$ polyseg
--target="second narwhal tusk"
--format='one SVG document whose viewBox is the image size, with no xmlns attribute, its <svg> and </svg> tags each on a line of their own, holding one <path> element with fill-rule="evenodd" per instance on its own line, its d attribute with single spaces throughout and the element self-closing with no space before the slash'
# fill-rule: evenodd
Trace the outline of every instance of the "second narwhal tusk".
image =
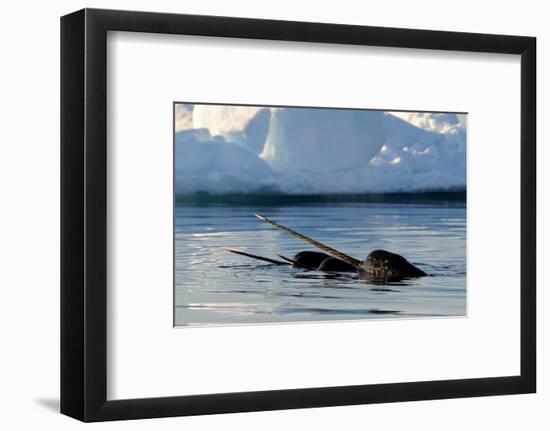
<svg viewBox="0 0 550 431">
<path fill-rule="evenodd" d="M 241 255 L 245 256 L 262 261 L 270 263 L 277 265 L 290 265 L 290 263 L 276 260 L 261 256 L 255 255 L 238 250 L 229 248 L 224 248 L 224 250 L 225 250 L 232 253 Z"/>
</svg>

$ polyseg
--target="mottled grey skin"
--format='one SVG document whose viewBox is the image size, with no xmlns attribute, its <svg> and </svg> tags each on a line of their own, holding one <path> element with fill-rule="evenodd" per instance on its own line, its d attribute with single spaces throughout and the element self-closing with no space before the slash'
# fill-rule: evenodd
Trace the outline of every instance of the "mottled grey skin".
<svg viewBox="0 0 550 431">
<path fill-rule="evenodd" d="M 369 281 L 381 283 L 388 282 L 394 282 L 409 278 L 414 278 L 426 276 L 426 273 L 406 260 L 403 256 L 383 250 L 373 250 L 367 257 L 358 268 L 342 260 L 324 253 L 312 251 L 302 251 L 296 254 L 293 258 L 293 266 L 308 269 L 315 269 L 326 272 L 359 272 L 360 277 Z"/>
<path fill-rule="evenodd" d="M 416 278 L 428 275 L 425 272 L 413 265 L 400 255 L 383 250 L 373 250 L 368 256 L 360 265 L 360 274 L 370 281 L 377 282 L 391 282 L 400 281 L 407 278 Z"/>
</svg>

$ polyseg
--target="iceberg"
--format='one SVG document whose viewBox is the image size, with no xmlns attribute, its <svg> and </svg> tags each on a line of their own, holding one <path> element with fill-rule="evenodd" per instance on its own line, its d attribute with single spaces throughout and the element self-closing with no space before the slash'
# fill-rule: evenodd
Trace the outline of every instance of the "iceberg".
<svg viewBox="0 0 550 431">
<path fill-rule="evenodd" d="M 466 114 L 444 113 L 409 112 L 399 111 L 389 111 L 388 114 L 401 119 L 415 126 L 424 130 L 440 133 L 454 133 L 455 131 L 466 127 Z"/>
<path fill-rule="evenodd" d="M 193 128 L 207 128 L 212 135 L 219 135 L 224 137 L 226 141 L 235 143 L 257 154 L 262 152 L 267 136 L 271 115 L 270 108 L 258 107 L 219 105 L 195 105 L 193 112 Z"/>
<path fill-rule="evenodd" d="M 247 193 L 277 189 L 277 176 L 265 161 L 238 145 L 227 141 L 221 136 L 212 137 L 207 129 L 193 129 L 176 133 L 175 140 L 175 180 L 176 194 L 181 195 L 203 192 L 215 194 L 240 193 Z"/>
<path fill-rule="evenodd" d="M 265 147 L 260 157 L 267 161 L 273 169 L 290 174 L 307 171 L 313 174 L 324 174 L 365 166 L 384 144 L 387 134 L 382 112 L 377 111 L 333 109 L 276 108 L 272 113 L 271 121 Z"/>
<path fill-rule="evenodd" d="M 339 109 L 276 108 L 211 105 L 195 105 L 192 111 L 192 128 L 176 133 L 175 152 L 176 193 L 181 195 L 207 192 L 212 194 L 245 193 L 324 194 L 329 193 L 373 193 L 466 190 L 466 118 L 461 114 L 413 113 Z"/>
<path fill-rule="evenodd" d="M 174 115 L 175 116 L 174 121 L 175 131 L 178 132 L 184 130 L 193 129 L 193 115 L 192 111 L 186 105 L 182 104 L 175 104 Z"/>
</svg>

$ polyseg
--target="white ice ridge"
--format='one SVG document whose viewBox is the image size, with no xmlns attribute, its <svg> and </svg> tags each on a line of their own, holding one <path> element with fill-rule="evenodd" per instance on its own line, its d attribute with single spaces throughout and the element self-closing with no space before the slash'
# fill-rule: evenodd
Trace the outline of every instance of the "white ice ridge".
<svg viewBox="0 0 550 431">
<path fill-rule="evenodd" d="M 176 135 L 176 194 L 187 194 L 199 192 L 220 193 L 250 193 L 275 192 L 295 194 L 356 193 L 466 189 L 466 132 L 465 115 L 328 109 L 270 108 L 214 105 L 196 105 L 186 113 L 177 113 L 186 123 Z M 187 119 L 192 116 L 192 128 Z"/>
</svg>

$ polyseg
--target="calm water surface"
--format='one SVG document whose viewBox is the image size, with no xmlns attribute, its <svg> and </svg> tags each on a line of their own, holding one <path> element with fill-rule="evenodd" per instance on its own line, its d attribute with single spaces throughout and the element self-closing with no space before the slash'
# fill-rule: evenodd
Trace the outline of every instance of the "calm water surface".
<svg viewBox="0 0 550 431">
<path fill-rule="evenodd" d="M 175 234 L 175 326 L 273 323 L 335 320 L 461 316 L 466 315 L 466 209 L 463 203 L 423 205 L 419 204 L 316 204 L 277 206 L 257 205 L 196 205 L 178 203 L 176 207 Z M 259 213 L 359 259 L 364 259 L 370 251 L 379 248 L 401 254 L 431 276 L 387 285 L 375 285 L 348 274 L 331 274 L 268 264 L 224 251 L 223 247 L 237 248 L 247 252 L 273 258 L 279 253 L 289 257 L 301 250 L 313 250 L 312 246 L 255 218 L 253 213 Z"/>
</svg>

